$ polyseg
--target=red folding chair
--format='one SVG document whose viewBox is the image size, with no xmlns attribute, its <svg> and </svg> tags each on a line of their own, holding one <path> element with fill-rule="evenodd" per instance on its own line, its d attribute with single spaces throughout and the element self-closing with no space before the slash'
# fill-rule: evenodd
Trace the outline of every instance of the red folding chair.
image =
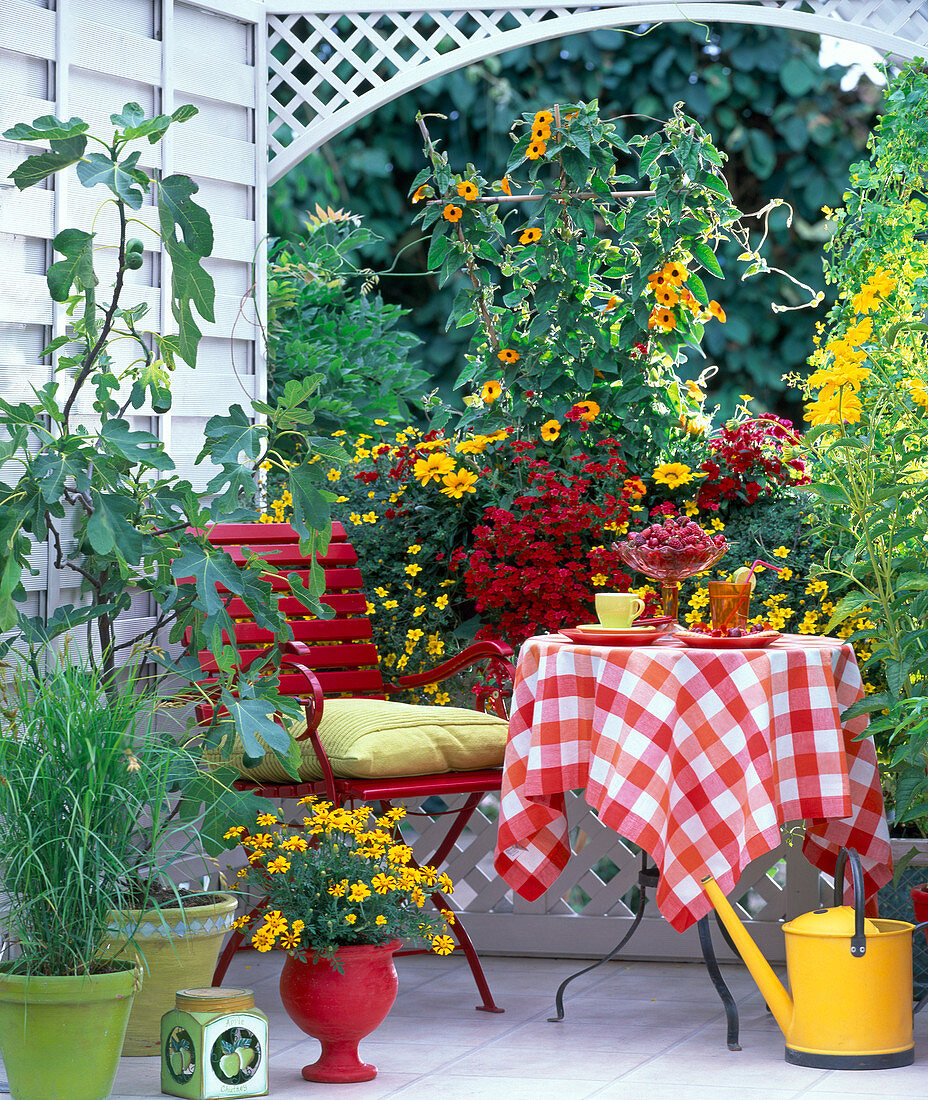
<svg viewBox="0 0 928 1100">
<path fill-rule="evenodd" d="M 269 575 L 294 637 L 285 643 L 257 625 L 243 601 L 232 598 L 227 609 L 236 622 L 234 641 L 244 668 L 276 643 L 282 646 L 280 693 L 296 698 L 305 708 L 307 731 L 298 740 L 310 739 L 324 776 L 319 780 L 277 783 L 255 782 L 243 778 L 238 785 L 276 802 L 317 794 L 336 804 L 377 803 L 382 813 L 400 801 L 464 796 L 463 806 L 440 811 L 406 810 L 411 816 L 450 816 L 450 826 L 431 858 L 419 861 L 441 868 L 484 796 L 501 788 L 502 766 L 476 770 L 372 779 L 343 778 L 335 773 L 316 732 L 328 697 L 384 699 L 400 691 L 442 681 L 480 662 L 487 662 L 499 687 L 484 687 L 476 695 L 476 708 L 506 718 L 503 693 L 513 677 L 512 650 L 503 643 L 480 641 L 431 670 L 385 682 L 381 674 L 356 553 L 340 523 L 334 523 L 331 542 L 325 555 L 317 558 L 325 571 L 325 593 L 321 600 L 335 611 L 333 619 L 316 619 L 290 592 L 285 576 Z M 296 571 L 307 584 L 309 563 L 300 553 L 296 534 L 289 524 L 216 525 L 209 534 L 211 544 L 225 548 L 236 563 L 243 566 L 250 552 L 274 563 L 284 573 Z M 475 949 L 457 912 L 452 932 L 467 959 L 482 1000 L 479 1010 L 498 1012 Z M 244 934 L 233 933 L 219 960 L 212 982 L 220 984 Z M 216 671 L 211 654 L 202 651 L 199 662 L 207 676 Z M 437 889 L 430 898 L 438 909 L 451 909 L 448 899 Z M 200 721 L 210 721 L 210 708 L 200 708 Z M 424 947 L 399 954 L 423 953 Z"/>
</svg>

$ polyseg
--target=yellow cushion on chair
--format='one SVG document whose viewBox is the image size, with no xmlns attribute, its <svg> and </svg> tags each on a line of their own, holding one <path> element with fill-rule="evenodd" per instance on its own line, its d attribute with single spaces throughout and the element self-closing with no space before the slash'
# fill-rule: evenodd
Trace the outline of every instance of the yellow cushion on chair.
<svg viewBox="0 0 928 1100">
<path fill-rule="evenodd" d="M 509 723 L 495 716 L 462 708 L 413 705 L 380 700 L 354 699 L 327 699 L 317 732 L 336 776 L 347 778 L 377 778 L 476 770 L 502 766 Z M 237 738 L 229 761 L 247 778 L 258 782 L 282 782 L 292 781 L 274 755 L 269 752 L 255 768 L 243 766 L 241 745 Z M 301 755 L 300 778 L 306 781 L 323 777 L 310 740 L 300 742 Z M 290 724 L 291 735 L 298 737 L 305 731 L 305 720 Z M 218 760 L 218 751 L 208 755 Z"/>
</svg>

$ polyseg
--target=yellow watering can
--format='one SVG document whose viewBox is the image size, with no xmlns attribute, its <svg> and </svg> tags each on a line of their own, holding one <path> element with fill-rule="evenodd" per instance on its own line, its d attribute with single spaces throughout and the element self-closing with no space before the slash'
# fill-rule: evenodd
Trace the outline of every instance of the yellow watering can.
<svg viewBox="0 0 928 1100">
<path fill-rule="evenodd" d="M 793 997 L 786 991 L 711 875 L 702 880 L 702 885 L 784 1035 L 787 1063 L 808 1067 L 838 1069 L 881 1069 L 909 1065 L 914 1061 L 913 1010 L 912 934 L 921 924 L 865 917 L 863 873 L 857 851 L 842 848 L 835 869 L 835 906 L 805 913 L 784 924 L 788 978 Z M 848 856 L 852 873 L 854 907 L 841 904 Z"/>
</svg>

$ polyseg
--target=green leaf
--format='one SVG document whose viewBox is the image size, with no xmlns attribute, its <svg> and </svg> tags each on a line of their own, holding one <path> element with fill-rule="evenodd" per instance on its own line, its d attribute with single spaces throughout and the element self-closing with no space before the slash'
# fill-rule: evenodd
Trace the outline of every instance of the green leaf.
<svg viewBox="0 0 928 1100">
<path fill-rule="evenodd" d="M 54 115 L 46 115 L 35 119 L 32 124 L 19 123 L 2 133 L 4 137 L 13 141 L 52 140 L 61 140 L 77 136 L 86 132 L 90 125 L 74 115 L 68 122 L 63 122 Z"/>
<path fill-rule="evenodd" d="M 242 743 L 244 762 L 247 766 L 252 766 L 263 758 L 268 748 L 273 750 L 284 759 L 288 757 L 291 741 L 289 733 L 274 720 L 275 708 L 270 701 L 262 698 L 242 698 L 242 691 L 245 685 L 241 685 L 239 697 L 235 697 L 229 690 L 223 689 L 221 693 L 221 703 L 228 711 L 234 723 L 235 730 Z"/>
<path fill-rule="evenodd" d="M 30 156 L 13 170 L 10 175 L 17 187 L 21 190 L 40 182 L 50 175 L 80 160 L 86 149 L 87 139 L 82 135 L 60 139 L 50 140 L 51 152 Z"/>
<path fill-rule="evenodd" d="M 113 494 L 102 494 L 92 489 L 91 499 L 94 510 L 87 520 L 87 536 L 94 552 L 105 557 L 115 553 L 133 566 L 139 563 L 142 551 L 142 536 L 133 523 L 136 502 L 130 498 Z"/>
<path fill-rule="evenodd" d="M 246 459 L 255 460 L 260 453 L 264 431 L 262 427 L 252 423 L 240 405 L 235 404 L 230 407 L 228 415 L 217 415 L 209 419 L 204 429 L 205 442 L 203 448 L 197 458 L 197 464 L 208 456 L 215 464 L 238 463 L 240 454 L 245 453 Z"/>
<path fill-rule="evenodd" d="M 194 117 L 199 113 L 199 109 L 191 104 L 184 104 L 175 109 L 171 116 L 172 122 L 182 123 Z"/>
<path fill-rule="evenodd" d="M 76 228 L 62 230 L 54 239 L 53 244 L 54 249 L 67 257 L 52 264 L 47 271 L 46 278 L 50 295 L 55 302 L 64 302 L 68 300 L 72 287 L 76 284 L 79 290 L 85 290 L 97 286 L 99 281 L 94 271 L 92 243 L 95 235 Z"/>
<path fill-rule="evenodd" d="M 805 62 L 796 56 L 788 60 L 779 71 L 780 82 L 784 90 L 793 98 L 800 99 L 813 89 L 822 78 L 821 70 L 817 73 L 813 72 Z"/>
<path fill-rule="evenodd" d="M 168 249 L 172 264 L 172 297 L 181 302 L 190 299 L 202 318 L 211 323 L 215 320 L 214 311 L 215 287 L 212 278 L 201 265 L 200 257 L 192 251 L 182 242 L 174 242 Z"/>
<path fill-rule="evenodd" d="M 152 469 L 169 470 L 174 468 L 174 462 L 164 450 L 163 442 L 152 434 L 144 431 L 132 431 L 127 421 L 120 419 L 110 419 L 103 424 L 100 433 L 100 437 L 108 451 L 113 452 L 133 464 Z"/>
<path fill-rule="evenodd" d="M 56 638 L 64 634 L 72 632 L 103 615 L 112 614 L 113 606 L 97 604 L 78 606 L 68 604 L 58 607 L 46 623 L 36 617 L 31 618 L 21 617 L 18 624 L 23 636 L 30 645 L 39 646 L 47 646 Z"/>
<path fill-rule="evenodd" d="M 176 241 L 175 227 L 179 229 L 187 248 L 197 257 L 205 257 L 211 254 L 213 247 L 213 233 L 211 221 L 206 210 L 193 202 L 191 196 L 198 191 L 198 185 L 186 176 L 172 175 L 160 181 L 157 186 L 157 202 L 162 236 Z"/>
<path fill-rule="evenodd" d="M 138 210 L 142 206 L 144 195 L 134 170 L 139 154 L 133 152 L 124 162 L 118 162 L 101 152 L 92 152 L 79 161 L 77 169 L 78 177 L 83 185 L 88 188 L 101 184 L 107 187 L 122 201 L 133 210 Z"/>
<path fill-rule="evenodd" d="M 197 595 L 194 606 L 209 616 L 218 616 L 223 610 L 223 599 L 216 586 L 221 585 L 237 595 L 242 589 L 241 571 L 229 555 L 222 550 L 204 547 L 197 543 L 186 547 L 180 557 L 173 560 L 170 566 L 171 575 L 179 582 L 193 579 Z"/>
<path fill-rule="evenodd" d="M 831 617 L 825 627 L 823 632 L 826 636 L 837 626 L 872 603 L 872 597 L 867 593 L 857 591 L 846 594 L 836 605 Z"/>
<path fill-rule="evenodd" d="M 145 118 L 145 113 L 142 107 L 136 102 L 129 102 L 124 105 L 121 114 L 110 114 L 110 121 L 116 126 L 123 129 L 136 126 L 142 122 Z"/>
<path fill-rule="evenodd" d="M 695 258 L 701 263 L 703 267 L 718 278 L 724 278 L 722 270 L 711 248 L 704 241 L 695 241 L 690 243 L 690 250 Z"/>
</svg>

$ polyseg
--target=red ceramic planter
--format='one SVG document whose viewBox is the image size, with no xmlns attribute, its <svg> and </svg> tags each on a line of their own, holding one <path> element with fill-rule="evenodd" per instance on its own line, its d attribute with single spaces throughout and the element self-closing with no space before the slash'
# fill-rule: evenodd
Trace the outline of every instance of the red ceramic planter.
<svg viewBox="0 0 928 1100">
<path fill-rule="evenodd" d="M 284 964 L 280 980 L 280 994 L 284 1009 L 301 1030 L 319 1040 L 323 1049 L 317 1061 L 303 1068 L 301 1076 L 310 1081 L 337 1083 L 359 1082 L 373 1079 L 378 1071 L 374 1065 L 361 1062 L 358 1053 L 358 1042 L 381 1024 L 395 1001 L 398 985 L 392 954 L 402 946 L 397 938 L 382 946 L 364 945 L 342 947 L 337 954 L 344 972 L 333 970 L 326 960 L 302 962 L 288 955 Z"/>
</svg>

